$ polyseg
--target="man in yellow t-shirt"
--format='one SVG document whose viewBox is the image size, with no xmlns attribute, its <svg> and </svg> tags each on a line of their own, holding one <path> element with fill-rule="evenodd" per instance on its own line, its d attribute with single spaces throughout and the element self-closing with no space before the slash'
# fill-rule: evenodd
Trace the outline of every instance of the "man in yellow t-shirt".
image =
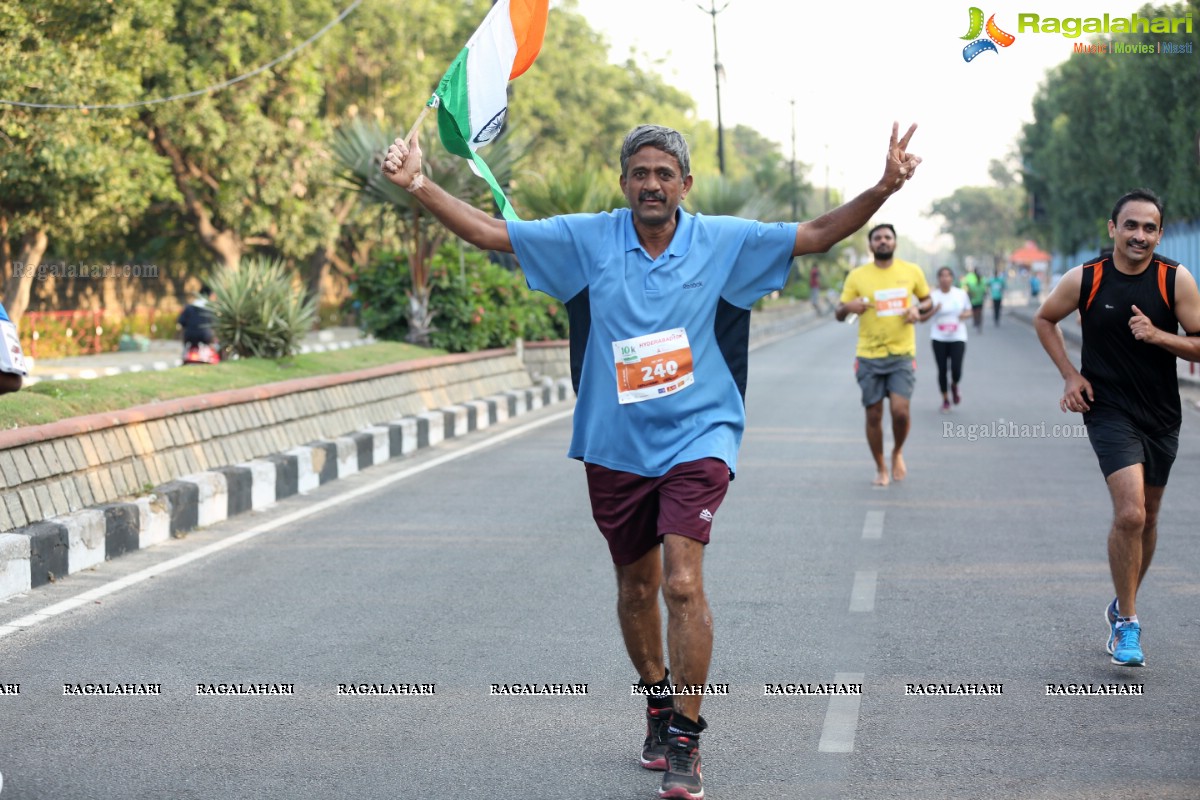
<svg viewBox="0 0 1200 800">
<path fill-rule="evenodd" d="M 913 323 L 927 319 L 933 312 L 930 290 L 922 269 L 915 264 L 893 258 L 897 240 L 894 227 L 886 223 L 875 226 L 868 234 L 868 244 L 875 261 L 852 270 L 847 277 L 835 315 L 840 322 L 852 313 L 860 317 L 855 369 L 866 413 L 866 435 L 877 469 L 874 485 L 885 486 L 890 482 L 883 454 L 883 406 L 885 397 L 889 401 L 894 441 L 890 480 L 901 481 L 907 474 L 901 451 L 910 427 L 909 403 L 915 383 L 916 338 Z"/>
</svg>

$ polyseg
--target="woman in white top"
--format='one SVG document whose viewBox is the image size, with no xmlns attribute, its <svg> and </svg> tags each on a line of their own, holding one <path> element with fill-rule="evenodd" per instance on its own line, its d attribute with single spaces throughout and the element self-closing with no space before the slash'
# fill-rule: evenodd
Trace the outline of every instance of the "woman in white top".
<svg viewBox="0 0 1200 800">
<path fill-rule="evenodd" d="M 950 267 L 942 267 L 937 274 L 937 287 L 930 292 L 934 307 L 931 319 L 931 339 L 938 371 L 939 387 L 943 397 L 942 412 L 949 412 L 951 408 L 951 396 L 955 405 L 960 403 L 961 397 L 958 385 L 961 377 L 967 337 L 967 329 L 963 321 L 973 316 L 970 298 L 965 290 L 954 285 L 954 273 Z"/>
</svg>

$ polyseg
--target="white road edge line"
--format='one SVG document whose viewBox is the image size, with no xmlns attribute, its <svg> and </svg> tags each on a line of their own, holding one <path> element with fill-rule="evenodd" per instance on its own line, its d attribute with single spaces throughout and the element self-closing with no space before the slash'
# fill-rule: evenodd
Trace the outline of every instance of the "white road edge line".
<svg viewBox="0 0 1200 800">
<path fill-rule="evenodd" d="M 830 697 L 818 747 L 818 752 L 833 753 L 849 753 L 853 751 L 862 699 L 861 695 L 835 695 Z M 865 673 L 836 673 L 834 681 L 839 684 L 850 683 L 862 684 Z"/>
<path fill-rule="evenodd" d="M 849 612 L 870 612 L 874 609 L 878 572 L 874 570 L 862 570 L 856 571 L 850 599 Z"/>
<path fill-rule="evenodd" d="M 570 416 L 573 412 L 573 408 L 543 418 L 450 453 L 434 458 L 429 461 L 343 493 L 208 545 L 189 553 L 110 582 L 0 626 L 0 638 L 31 627 L 82 606 L 269 532 L 350 501 L 389 485 L 483 450 Z"/>
<path fill-rule="evenodd" d="M 865 540 L 876 540 L 881 539 L 883 531 L 885 512 L 881 510 L 867 511 L 862 532 L 862 538 Z"/>
</svg>

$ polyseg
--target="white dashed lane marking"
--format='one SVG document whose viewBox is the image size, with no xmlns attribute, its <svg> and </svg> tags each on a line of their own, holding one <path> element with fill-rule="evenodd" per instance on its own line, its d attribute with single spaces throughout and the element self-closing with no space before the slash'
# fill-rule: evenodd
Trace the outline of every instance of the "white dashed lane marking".
<svg viewBox="0 0 1200 800">
<path fill-rule="evenodd" d="M 830 698 L 817 751 L 825 753 L 849 753 L 853 751 L 861 704 L 861 695 L 835 695 Z M 839 684 L 848 683 L 862 684 L 865 673 L 836 673 L 835 682 Z"/>
<path fill-rule="evenodd" d="M 862 538 L 878 540 L 882 537 L 885 513 L 884 511 L 868 511 L 864 523 L 862 533 Z"/>
<path fill-rule="evenodd" d="M 855 577 L 851 595 L 849 611 L 854 612 L 870 612 L 874 610 L 876 587 L 878 573 L 874 570 L 860 570 L 855 572 Z"/>
</svg>

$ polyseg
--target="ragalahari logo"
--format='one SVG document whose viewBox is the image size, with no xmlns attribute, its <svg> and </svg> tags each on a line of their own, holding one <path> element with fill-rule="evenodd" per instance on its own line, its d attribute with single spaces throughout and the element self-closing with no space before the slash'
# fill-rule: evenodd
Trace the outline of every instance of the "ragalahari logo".
<svg viewBox="0 0 1200 800">
<path fill-rule="evenodd" d="M 983 10 L 972 6 L 969 10 L 970 24 L 968 33 L 960 38 L 972 41 L 962 49 L 964 61 L 969 62 L 982 53 L 987 51 L 998 52 L 997 45 L 1001 47 L 1008 47 L 1015 41 L 1015 37 L 996 26 L 994 14 L 988 18 L 985 27 Z M 986 30 L 987 38 L 979 38 L 981 33 Z"/>
</svg>

